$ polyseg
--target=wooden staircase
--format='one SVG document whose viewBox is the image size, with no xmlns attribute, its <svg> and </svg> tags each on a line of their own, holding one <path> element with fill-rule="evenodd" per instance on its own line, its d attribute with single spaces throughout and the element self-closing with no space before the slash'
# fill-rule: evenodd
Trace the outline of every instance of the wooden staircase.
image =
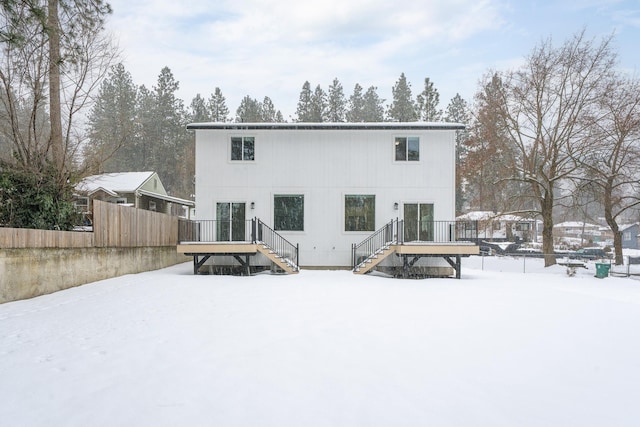
<svg viewBox="0 0 640 427">
<path fill-rule="evenodd" d="M 395 252 L 395 248 L 393 248 L 389 245 L 385 245 L 373 254 L 364 260 L 354 268 L 353 272 L 356 274 L 364 274 L 370 271 L 387 257 Z"/>
<path fill-rule="evenodd" d="M 299 268 L 292 260 L 285 256 L 279 254 L 266 244 L 260 241 L 257 246 L 257 250 L 268 258 L 279 268 L 285 272 L 291 274 L 296 274 L 299 272 Z"/>
</svg>

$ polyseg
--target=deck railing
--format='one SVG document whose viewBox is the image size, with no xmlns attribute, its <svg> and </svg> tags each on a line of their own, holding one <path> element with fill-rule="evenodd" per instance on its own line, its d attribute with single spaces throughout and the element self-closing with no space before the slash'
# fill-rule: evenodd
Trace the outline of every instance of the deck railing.
<svg viewBox="0 0 640 427">
<path fill-rule="evenodd" d="M 299 253 L 299 246 L 293 244 L 257 218 L 247 220 L 181 220 L 179 226 L 179 242 L 183 243 L 190 242 L 204 242 L 217 243 L 228 242 L 261 243 L 269 247 L 274 253 L 298 267 Z"/>
<path fill-rule="evenodd" d="M 400 244 L 412 242 L 442 243 L 448 243 L 462 241 L 468 241 L 477 242 L 478 234 L 477 221 L 460 221 L 452 220 L 450 221 L 437 221 L 401 222 L 399 224 L 402 229 L 398 230 L 399 242 Z"/>
<path fill-rule="evenodd" d="M 352 266 L 354 268 L 364 260 L 383 250 L 387 246 L 397 241 L 397 231 L 402 229 L 402 220 L 395 219 L 389 222 L 375 232 L 360 243 L 352 245 Z"/>
<path fill-rule="evenodd" d="M 354 268 L 363 261 L 381 251 L 390 244 L 425 243 L 446 243 L 468 241 L 477 243 L 478 235 L 477 221 L 422 221 L 411 223 L 397 219 L 391 221 L 375 232 L 360 243 L 352 245 L 352 264 Z"/>
<path fill-rule="evenodd" d="M 255 219 L 248 220 L 180 220 L 178 238 L 179 242 L 210 242 L 214 243 L 223 242 L 255 242 Z"/>
<path fill-rule="evenodd" d="M 260 220 L 258 218 L 255 223 L 256 226 L 255 241 L 266 245 L 274 252 L 284 259 L 287 260 L 296 267 L 299 265 L 299 245 L 294 245 Z"/>
</svg>

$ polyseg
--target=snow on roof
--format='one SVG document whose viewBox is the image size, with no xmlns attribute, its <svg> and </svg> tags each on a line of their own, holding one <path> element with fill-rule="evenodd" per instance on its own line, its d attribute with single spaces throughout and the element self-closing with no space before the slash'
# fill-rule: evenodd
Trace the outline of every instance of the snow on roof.
<svg viewBox="0 0 640 427">
<path fill-rule="evenodd" d="M 122 193 L 133 192 L 142 186 L 155 172 L 147 171 L 145 172 L 131 172 L 109 173 L 89 176 L 83 179 L 76 185 L 76 190 L 84 192 L 91 193 L 101 188 Z"/>
<path fill-rule="evenodd" d="M 567 221 L 557 224 L 555 224 L 554 227 L 563 228 L 583 228 L 581 227 L 588 228 L 597 229 L 601 227 L 598 225 L 583 222 L 575 221 Z"/>
<path fill-rule="evenodd" d="M 638 223 L 631 223 L 629 224 L 625 224 L 619 225 L 619 230 L 622 231 L 626 230 L 627 229 L 638 225 Z"/>
<path fill-rule="evenodd" d="M 349 123 L 341 122 L 337 123 L 327 122 L 317 123 L 305 122 L 283 123 L 244 123 L 222 122 L 207 122 L 205 123 L 192 123 L 187 125 L 187 129 L 192 130 L 200 130 L 204 129 L 219 130 L 328 130 L 366 130 L 373 129 L 380 130 L 384 129 L 389 130 L 407 129 L 420 130 L 462 130 L 466 129 L 466 125 L 460 123 L 446 122 L 369 122 Z"/>
<path fill-rule="evenodd" d="M 494 218 L 496 216 L 495 212 L 491 211 L 474 211 L 458 216 L 459 221 L 460 220 L 478 220 L 478 221 L 490 219 Z"/>
<path fill-rule="evenodd" d="M 462 215 L 457 218 L 460 220 L 469 220 L 484 221 L 488 220 L 505 221 L 517 222 L 520 221 L 533 221 L 533 219 L 521 217 L 516 215 L 508 214 L 499 214 L 492 211 L 473 211 Z"/>
</svg>

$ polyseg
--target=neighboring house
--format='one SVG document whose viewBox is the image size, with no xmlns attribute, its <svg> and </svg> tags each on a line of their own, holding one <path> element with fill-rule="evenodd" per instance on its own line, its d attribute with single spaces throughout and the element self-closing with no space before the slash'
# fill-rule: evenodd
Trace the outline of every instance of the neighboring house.
<svg viewBox="0 0 640 427">
<path fill-rule="evenodd" d="M 601 226 L 600 225 L 577 221 L 568 221 L 554 225 L 554 237 L 559 238 L 565 238 L 572 239 L 576 241 L 579 240 L 581 245 L 587 244 L 589 242 L 597 243 L 606 241 L 612 238 L 612 236 L 609 228 Z"/>
<path fill-rule="evenodd" d="M 120 172 L 88 176 L 80 181 L 75 187 L 76 193 L 76 208 L 90 219 L 91 213 L 92 200 L 99 200 L 187 218 L 190 217 L 191 209 L 195 206 L 195 202 L 188 200 L 170 196 L 167 193 L 156 172 Z"/>
<path fill-rule="evenodd" d="M 618 228 L 622 234 L 622 247 L 628 249 L 640 249 L 639 241 L 640 237 L 639 223 L 634 223 L 632 224 L 622 225 Z"/>
<path fill-rule="evenodd" d="M 491 211 L 472 211 L 457 217 L 458 221 L 476 221 L 478 229 L 477 235 L 479 239 L 490 241 L 532 242 L 537 242 L 539 220 L 532 219 L 510 214 L 502 214 Z"/>
<path fill-rule="evenodd" d="M 368 272 L 373 266 L 406 269 L 416 266 L 431 267 L 433 272 L 455 269 L 459 275 L 460 256 L 478 252 L 477 246 L 456 241 L 455 206 L 455 132 L 465 126 L 453 123 L 197 123 L 186 126 L 196 134 L 196 200 L 198 204 L 198 225 L 178 251 L 194 256 L 194 272 L 212 257 L 217 264 L 219 254 L 232 255 L 248 272 L 258 260 L 248 258 L 263 246 L 250 246 L 256 241 L 264 242 L 267 229 L 293 244 L 281 258 L 290 261 L 294 272 L 299 264 L 311 268 L 354 267 L 357 272 Z M 369 252 L 357 243 L 373 238 Z"/>
</svg>

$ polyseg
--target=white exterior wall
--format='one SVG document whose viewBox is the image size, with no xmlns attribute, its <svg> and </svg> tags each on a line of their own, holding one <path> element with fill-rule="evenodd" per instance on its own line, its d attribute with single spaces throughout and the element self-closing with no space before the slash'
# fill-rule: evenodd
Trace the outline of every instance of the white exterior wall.
<svg viewBox="0 0 640 427">
<path fill-rule="evenodd" d="M 198 220 L 216 219 L 216 204 L 220 202 L 245 202 L 247 219 L 257 217 L 272 227 L 273 222 L 273 195 L 304 194 L 304 231 L 278 231 L 289 241 L 300 244 L 300 265 L 305 266 L 351 266 L 351 243 L 359 243 L 373 232 L 345 232 L 344 196 L 349 194 L 360 195 L 375 195 L 375 230 L 394 219 L 403 217 L 403 203 L 434 203 L 434 220 L 454 220 L 455 213 L 455 130 L 375 129 L 346 130 L 342 129 L 257 129 L 253 130 L 197 129 L 196 134 L 196 203 Z M 395 161 L 394 141 L 396 136 L 418 136 L 420 140 L 420 161 Z M 255 161 L 231 161 L 230 140 L 232 136 L 255 136 Z M 399 210 L 394 210 L 394 203 L 399 203 Z M 251 202 L 255 202 L 255 209 L 250 209 Z"/>
</svg>

